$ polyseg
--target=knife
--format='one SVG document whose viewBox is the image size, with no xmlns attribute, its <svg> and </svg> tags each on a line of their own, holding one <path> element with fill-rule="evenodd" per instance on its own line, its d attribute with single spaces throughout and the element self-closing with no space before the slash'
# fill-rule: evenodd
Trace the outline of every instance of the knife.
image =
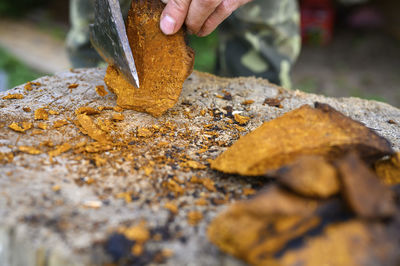
<svg viewBox="0 0 400 266">
<path fill-rule="evenodd" d="M 130 83 L 139 89 L 139 80 L 132 52 L 130 47 L 122 14 L 120 5 L 118 0 L 96 0 L 95 7 L 95 23 L 90 25 L 90 39 L 92 44 L 99 54 L 107 63 L 116 67 Z"/>
</svg>

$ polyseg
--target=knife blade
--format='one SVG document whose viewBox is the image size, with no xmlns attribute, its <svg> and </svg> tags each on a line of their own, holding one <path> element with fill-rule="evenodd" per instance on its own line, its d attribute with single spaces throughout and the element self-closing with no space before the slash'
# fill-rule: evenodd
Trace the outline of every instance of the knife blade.
<svg viewBox="0 0 400 266">
<path fill-rule="evenodd" d="M 124 21 L 121 10 L 120 5 L 118 0 L 96 0 L 95 7 L 95 23 L 90 25 L 90 35 L 91 43 L 105 61 L 110 64 L 115 66 L 124 76 L 129 82 L 139 88 L 139 80 L 132 52 L 129 44 Z"/>
</svg>

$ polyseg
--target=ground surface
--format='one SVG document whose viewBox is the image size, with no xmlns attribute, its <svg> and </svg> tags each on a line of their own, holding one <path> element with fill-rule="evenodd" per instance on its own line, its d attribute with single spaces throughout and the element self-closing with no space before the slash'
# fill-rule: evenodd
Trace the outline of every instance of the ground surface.
<svg viewBox="0 0 400 266">
<path fill-rule="evenodd" d="M 151 233 L 151 239 L 145 243 L 142 255 L 135 258 L 145 263 L 154 262 L 157 252 L 168 248 L 174 255 L 164 260 L 166 265 L 233 265 L 241 263 L 218 251 L 207 239 L 205 234 L 208 223 L 231 202 L 247 197 L 246 189 L 258 190 L 269 182 L 265 180 L 223 175 L 209 169 L 208 159 L 213 159 L 242 135 L 262 124 L 304 104 L 312 104 L 316 101 L 327 103 L 347 115 L 360 121 L 391 141 L 396 151 L 400 150 L 400 110 L 386 104 L 352 98 L 336 99 L 293 91 L 286 91 L 259 79 L 224 79 L 196 72 L 186 81 L 179 103 L 159 119 L 132 111 L 106 108 L 94 117 L 98 122 L 109 120 L 112 116 L 121 112 L 125 118 L 119 122 L 112 122 L 112 130 L 108 133 L 114 142 L 108 146 L 97 146 L 76 124 L 75 109 L 82 106 L 107 107 L 115 105 L 115 96 L 111 94 L 101 98 L 95 91 L 95 87 L 103 84 L 104 70 L 91 69 L 60 73 L 53 77 L 45 77 L 39 80 L 40 86 L 26 92 L 22 86 L 5 93 L 0 93 L 0 98 L 10 93 L 20 93 L 24 95 L 24 99 L 0 100 L 0 196 L 0 261 L 0 265 L 89 265 L 112 261 L 110 255 L 119 255 L 104 247 L 110 241 L 110 237 L 121 225 L 134 226 L 144 219 Z M 17 133 L 7 127 L 13 122 L 32 122 L 34 128 L 24 133 Z M 230 123 L 232 112 L 252 117 L 246 127 Z M 35 121 L 33 111 L 43 107 L 54 111 L 46 121 Z M 62 144 L 69 144 L 71 149 L 50 159 L 48 154 Z M 265 98 L 278 98 L 282 100 L 282 109 L 264 104 Z M 31 155 L 21 151 L 21 146 L 34 147 L 40 151 L 41 155 Z M 171 203 L 178 207 L 175 214 L 165 208 L 165 203 Z M 65 119 L 66 125 L 55 129 L 54 122 Z M 47 130 L 38 130 L 39 122 L 48 124 Z M 244 100 L 254 100 L 254 104 L 242 105 Z M 148 137 L 143 128 L 151 129 L 152 135 Z"/>
</svg>

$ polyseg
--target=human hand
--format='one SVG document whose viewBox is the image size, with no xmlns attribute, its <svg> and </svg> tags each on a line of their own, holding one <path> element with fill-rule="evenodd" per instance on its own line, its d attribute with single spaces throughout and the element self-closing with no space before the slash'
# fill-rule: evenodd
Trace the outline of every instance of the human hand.
<svg viewBox="0 0 400 266">
<path fill-rule="evenodd" d="M 168 35 L 175 34 L 182 26 L 185 23 L 190 34 L 195 34 L 202 37 L 209 34 L 234 11 L 241 6 L 252 0 L 161 0 L 167 4 L 161 16 L 161 20 L 160 27 L 164 34 Z"/>
</svg>

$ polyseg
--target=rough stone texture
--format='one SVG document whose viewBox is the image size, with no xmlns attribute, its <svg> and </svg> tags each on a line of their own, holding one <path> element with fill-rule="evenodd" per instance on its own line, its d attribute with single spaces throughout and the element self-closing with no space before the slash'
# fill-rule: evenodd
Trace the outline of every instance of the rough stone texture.
<svg viewBox="0 0 400 266">
<path fill-rule="evenodd" d="M 238 261 L 222 253 L 208 241 L 205 234 L 207 225 L 216 214 L 226 208 L 226 204 L 199 206 L 195 205 L 196 195 L 207 192 L 210 199 L 230 194 L 229 202 L 245 198 L 242 191 L 251 187 L 258 189 L 263 181 L 219 174 L 207 168 L 202 170 L 191 170 L 178 166 L 175 170 L 169 166 L 154 169 L 150 179 L 141 168 L 135 169 L 126 161 L 111 161 L 103 167 L 95 167 L 88 159 L 76 160 L 71 151 L 54 158 L 51 164 L 48 154 L 30 155 L 16 151 L 18 145 L 38 146 L 40 142 L 51 139 L 56 145 L 67 142 L 74 145 L 83 140 L 89 141 L 89 137 L 82 135 L 72 122 L 61 131 L 54 129 L 45 130 L 45 134 L 33 136 L 12 131 L 7 126 L 13 122 L 37 122 L 33 120 L 33 111 L 45 106 L 60 112 L 60 115 L 49 115 L 49 123 L 66 118 L 74 120 L 74 109 L 83 106 L 115 106 L 115 95 L 110 94 L 105 97 L 97 96 L 94 86 L 103 85 L 104 69 L 89 69 L 63 73 L 37 80 L 43 85 L 29 92 L 24 91 L 23 86 L 13 89 L 10 93 L 23 93 L 26 98 L 18 100 L 0 100 L 0 153 L 14 153 L 13 162 L 0 164 L 0 265 L 90 265 L 110 261 L 101 244 L 120 224 L 133 224 L 143 219 L 147 220 L 150 228 L 167 226 L 172 235 L 178 231 L 187 239 L 171 237 L 159 242 L 151 241 L 147 244 L 147 250 L 155 250 L 166 247 L 174 251 L 174 255 L 166 261 L 166 265 L 241 265 Z M 192 159 L 207 164 L 206 159 L 214 159 L 240 136 L 259 126 L 264 122 L 277 117 L 304 104 L 312 104 L 317 101 L 329 104 L 341 112 L 363 123 L 391 141 L 395 150 L 400 151 L 400 126 L 386 121 L 400 121 L 400 110 L 386 104 L 352 98 L 340 99 L 329 98 L 295 91 L 286 91 L 263 80 L 251 78 L 225 79 L 195 72 L 186 82 L 179 102 L 174 108 L 159 118 L 129 110 L 122 111 L 125 119 L 118 127 L 121 133 L 132 134 L 140 127 L 149 126 L 169 120 L 179 125 L 189 124 L 189 130 L 198 136 L 205 125 L 212 123 L 222 127 L 226 118 L 216 121 L 208 113 L 199 116 L 200 110 L 219 109 L 224 113 L 223 107 L 232 106 L 233 111 L 252 118 L 243 131 L 232 128 L 218 131 L 219 136 L 215 139 L 225 143 L 219 146 L 211 147 L 204 153 L 195 153 L 200 149 L 195 141 L 171 143 Z M 170 172 L 182 181 L 194 175 L 200 178 L 208 177 L 215 182 L 217 190 L 209 192 L 199 185 L 194 186 L 174 201 L 180 205 L 177 216 L 171 215 L 162 206 L 168 201 L 168 196 L 161 197 L 155 194 L 163 189 L 160 183 Z M 204 217 L 197 226 L 190 226 L 187 221 L 187 213 L 194 210 L 201 211 Z M 128 190 L 137 191 L 137 196 L 130 204 L 112 195 Z M 279 108 L 263 105 L 265 98 L 281 98 L 283 108 Z M 82 207 L 88 202 L 93 200 L 102 202 L 101 207 L 96 209 Z M 150 156 L 146 145 L 134 155 L 142 158 Z M 75 180 L 93 178 L 97 182 L 92 185 L 81 185 Z M 224 94 L 223 90 L 230 91 L 232 99 L 216 96 Z M 252 105 L 241 105 L 244 100 L 255 100 Z M 76 89 L 67 88 L 72 83 L 80 84 Z M 112 191 L 105 199 L 103 192 L 107 189 Z M 26 112 L 21 109 L 28 105 L 32 112 Z M 54 185 L 60 185 L 60 191 L 54 191 Z M 112 115 L 114 111 L 108 110 L 103 115 Z M 0 99 L 7 94 L 2 92 Z"/>
</svg>

